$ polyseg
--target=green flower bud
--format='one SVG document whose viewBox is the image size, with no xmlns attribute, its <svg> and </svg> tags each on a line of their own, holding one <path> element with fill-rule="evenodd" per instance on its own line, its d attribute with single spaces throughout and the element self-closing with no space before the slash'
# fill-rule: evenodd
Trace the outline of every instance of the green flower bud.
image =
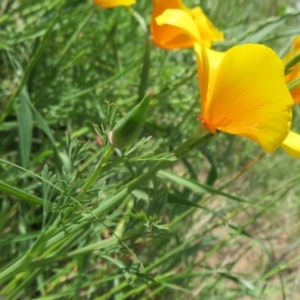
<svg viewBox="0 0 300 300">
<path fill-rule="evenodd" d="M 124 149 L 130 146 L 136 139 L 140 133 L 143 127 L 147 114 L 147 112 L 153 93 L 152 91 L 148 91 L 148 92 L 139 104 L 134 107 L 114 126 L 113 130 L 109 132 L 109 139 L 112 145 L 120 149 Z"/>
</svg>

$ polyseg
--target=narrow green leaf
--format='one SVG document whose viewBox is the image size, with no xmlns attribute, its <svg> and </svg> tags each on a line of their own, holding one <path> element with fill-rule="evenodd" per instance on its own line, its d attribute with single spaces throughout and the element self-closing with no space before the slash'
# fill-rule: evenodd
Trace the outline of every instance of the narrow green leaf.
<svg viewBox="0 0 300 300">
<path fill-rule="evenodd" d="M 211 166 L 211 167 L 206 179 L 206 184 L 212 186 L 217 179 L 218 177 L 218 171 L 217 166 L 213 157 L 204 147 L 202 150 L 202 152 L 208 160 Z"/>
<path fill-rule="evenodd" d="M 289 60 L 285 66 L 285 74 L 291 73 L 290 72 L 293 66 L 300 62 L 300 53 L 296 54 L 291 60 Z"/>
<path fill-rule="evenodd" d="M 62 161 L 61 156 L 57 148 L 55 140 L 53 136 L 50 128 L 48 124 L 45 120 L 35 108 L 31 103 L 30 105 L 31 109 L 33 113 L 35 119 L 38 125 L 44 132 L 48 137 L 52 144 L 54 152 L 55 158 L 56 163 L 59 171 L 61 171 L 63 165 Z"/>
<path fill-rule="evenodd" d="M 293 81 L 288 83 L 287 86 L 290 91 L 291 91 L 299 87 L 300 85 L 300 78 L 298 78 L 294 80 Z"/>
<path fill-rule="evenodd" d="M 148 88 L 148 82 L 150 66 L 151 61 L 150 60 L 150 56 L 151 44 L 152 42 L 148 36 L 147 34 L 145 45 L 145 51 L 144 56 L 142 69 L 140 79 L 139 89 L 138 96 L 138 102 L 140 102 L 143 98 Z"/>
<path fill-rule="evenodd" d="M 188 188 L 197 193 L 203 194 L 204 193 L 214 194 L 221 195 L 232 200 L 239 202 L 245 203 L 249 203 L 248 201 L 239 197 L 226 193 L 207 185 L 199 183 L 189 179 L 187 179 L 166 171 L 161 170 L 158 172 L 158 176 L 169 179 Z"/>
<path fill-rule="evenodd" d="M 178 195 L 172 193 L 168 193 L 168 202 L 171 203 L 182 205 L 185 205 L 199 208 L 203 209 L 203 207 L 184 198 Z"/>
<path fill-rule="evenodd" d="M 0 191 L 6 194 L 14 196 L 23 201 L 40 205 L 44 205 L 44 203 L 43 199 L 40 198 L 33 195 L 31 195 L 19 189 L 0 181 Z"/>
<path fill-rule="evenodd" d="M 279 20 L 274 21 L 276 22 L 271 22 L 268 24 L 263 25 L 259 28 L 256 29 L 258 30 L 254 30 L 247 35 L 246 37 L 239 41 L 239 43 L 246 43 L 244 42 L 251 43 L 257 43 L 261 41 L 268 35 L 276 30 L 277 28 L 285 23 L 285 20 L 283 19 Z"/>
<path fill-rule="evenodd" d="M 36 239 L 41 233 L 40 231 L 34 231 L 36 232 L 32 232 L 24 234 L 16 235 L 17 234 L 13 235 L 6 236 L 0 239 L 0 246 L 11 245 L 9 244 L 17 243 L 30 240 Z"/>
<path fill-rule="evenodd" d="M 29 164 L 30 159 L 30 155 L 32 143 L 32 127 L 33 129 L 32 113 L 27 101 L 24 95 L 22 95 L 21 98 L 19 110 L 17 112 L 18 123 L 19 141 L 19 148 L 21 160 L 21 165 L 25 168 L 27 168 Z"/>
<path fill-rule="evenodd" d="M 218 218 L 223 222 L 225 226 L 230 226 L 227 220 L 217 212 L 214 211 L 206 207 L 204 207 L 185 199 L 182 197 L 181 196 L 170 193 L 168 195 L 168 202 L 171 203 L 183 205 L 195 207 L 205 210 L 209 212 Z"/>
<path fill-rule="evenodd" d="M 111 257 L 105 255 L 101 255 L 102 258 L 104 258 L 109 261 L 116 265 L 123 273 L 125 278 L 130 285 L 133 286 L 134 282 L 132 277 L 130 273 L 127 270 L 126 265 L 122 262 L 118 260 Z"/>
</svg>

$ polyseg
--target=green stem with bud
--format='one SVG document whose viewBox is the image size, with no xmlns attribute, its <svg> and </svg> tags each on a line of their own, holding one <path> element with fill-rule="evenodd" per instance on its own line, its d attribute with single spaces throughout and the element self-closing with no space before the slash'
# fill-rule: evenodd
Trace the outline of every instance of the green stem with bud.
<svg viewBox="0 0 300 300">
<path fill-rule="evenodd" d="M 97 215 L 102 214 L 105 210 L 109 209 L 121 200 L 123 199 L 134 190 L 149 180 L 160 170 L 166 167 L 172 163 L 172 161 L 159 161 L 151 167 L 148 171 L 132 181 L 123 188 L 119 190 L 119 192 L 112 197 L 109 202 L 105 202 L 101 203 L 99 207 L 98 207 L 93 211 L 93 215 Z M 189 138 L 175 149 L 174 153 L 178 159 L 183 156 L 191 150 L 196 147 L 206 143 L 210 138 L 214 136 L 213 134 L 207 132 L 207 131 L 203 132 L 203 127 L 199 127 L 195 133 Z"/>
</svg>

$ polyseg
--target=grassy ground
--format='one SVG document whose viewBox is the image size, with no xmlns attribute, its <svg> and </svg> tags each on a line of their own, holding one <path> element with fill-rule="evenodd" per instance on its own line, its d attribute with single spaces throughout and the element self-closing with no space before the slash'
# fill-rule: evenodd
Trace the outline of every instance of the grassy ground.
<svg viewBox="0 0 300 300">
<path fill-rule="evenodd" d="M 195 58 L 192 50 L 166 51 L 148 44 L 147 28 L 151 10 L 150 1 L 142 1 L 130 8 L 96 9 L 90 1 L 65 0 L 5 0 L 0 3 L 0 139 L 0 215 L 0 294 L 6 299 L 247 299 L 300 299 L 300 251 L 299 221 L 300 211 L 300 163 L 279 149 L 272 155 L 266 155 L 261 148 L 250 140 L 222 134 L 165 167 L 155 176 L 139 185 L 132 185 L 131 181 L 148 171 L 154 163 L 173 160 L 172 150 L 194 131 L 198 122 L 194 115 L 199 112 L 199 93 L 195 71 Z M 247 42 L 264 43 L 271 47 L 281 56 L 288 51 L 295 35 L 299 34 L 299 14 L 293 1 L 215 1 L 185 1 L 191 6 L 200 4 L 216 25 L 225 32 L 226 42 L 215 45 L 215 49 L 224 50 L 233 45 Z M 105 132 L 111 129 L 116 120 L 126 113 L 150 87 L 155 91 L 141 137 L 153 136 L 131 152 L 115 151 L 95 184 L 81 197 L 79 192 L 89 178 L 99 158 L 104 157 L 107 149 L 105 134 L 98 138 L 94 128 L 95 123 Z M 300 133 L 300 107 L 295 105 L 292 127 Z M 143 73 L 143 65 L 150 48 L 149 80 Z"/>
</svg>

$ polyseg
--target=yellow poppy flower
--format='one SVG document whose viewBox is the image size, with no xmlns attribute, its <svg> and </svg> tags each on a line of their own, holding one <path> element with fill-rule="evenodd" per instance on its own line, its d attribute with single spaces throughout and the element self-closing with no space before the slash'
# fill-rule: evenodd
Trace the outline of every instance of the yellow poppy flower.
<svg viewBox="0 0 300 300">
<path fill-rule="evenodd" d="M 293 48 L 291 52 L 290 52 L 284 57 L 283 61 L 286 63 L 293 58 L 296 54 L 300 53 L 300 36 L 298 36 L 295 40 L 293 44 Z M 298 64 L 294 65 L 290 73 L 286 75 L 286 83 L 289 83 L 295 80 L 296 79 L 300 78 L 300 63 L 296 63 Z M 295 103 L 300 103 L 300 86 L 295 89 L 291 91 L 290 91 Z"/>
<path fill-rule="evenodd" d="M 213 26 L 212 22 L 208 18 L 204 13 L 200 7 L 196 7 L 192 9 L 187 8 L 182 2 L 181 0 L 153 0 L 153 10 L 151 20 L 151 26 L 150 26 L 152 38 L 154 43 L 159 47 L 171 50 L 172 49 L 178 49 L 182 48 L 193 47 L 193 40 L 185 31 L 178 27 L 174 27 L 167 24 L 159 27 L 154 19 L 161 14 L 167 9 L 179 9 L 185 12 L 191 16 L 195 23 L 198 31 L 201 36 L 203 44 L 207 47 L 211 47 L 212 42 L 224 40 L 223 33 Z"/>
<path fill-rule="evenodd" d="M 99 6 L 103 8 L 108 8 L 120 6 L 128 6 L 132 5 L 136 3 L 136 0 L 94 0 L 94 4 Z"/>
<path fill-rule="evenodd" d="M 209 131 L 215 134 L 217 130 L 249 138 L 255 141 L 270 153 L 280 146 L 289 133 L 292 111 L 293 100 L 285 84 L 284 73 L 284 64 L 274 51 L 264 45 L 250 44 L 236 46 L 224 53 L 217 53 L 202 46 L 200 37 L 195 30 L 196 24 L 190 15 L 181 10 L 167 10 L 160 16 L 156 18 L 158 25 L 163 24 L 178 27 L 188 33 L 193 40 L 196 53 L 201 100 L 202 114 L 198 116 Z"/>
</svg>

